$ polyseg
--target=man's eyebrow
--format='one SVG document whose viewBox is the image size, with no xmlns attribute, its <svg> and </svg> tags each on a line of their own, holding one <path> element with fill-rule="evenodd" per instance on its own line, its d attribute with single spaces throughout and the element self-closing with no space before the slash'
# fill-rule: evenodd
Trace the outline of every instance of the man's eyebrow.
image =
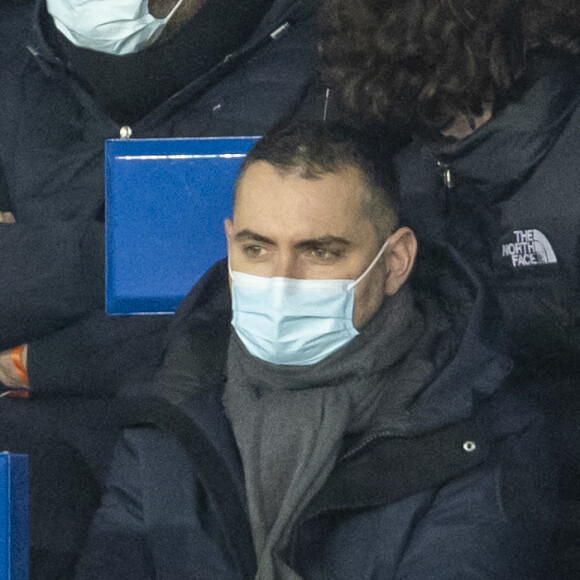
<svg viewBox="0 0 580 580">
<path fill-rule="evenodd" d="M 332 246 L 339 246 L 346 247 L 352 245 L 352 242 L 344 238 L 337 236 L 328 235 L 318 238 L 309 239 L 298 242 L 295 246 L 297 249 L 304 248 L 309 248 L 316 247 L 318 248 Z"/>
<path fill-rule="evenodd" d="M 253 241 L 273 245 L 276 243 L 271 239 L 261 235 L 247 228 L 242 230 L 235 235 L 235 241 Z"/>
<path fill-rule="evenodd" d="M 294 247 L 298 249 L 311 248 L 316 247 L 318 248 L 338 245 L 344 247 L 352 245 L 352 242 L 342 237 L 330 235 L 322 236 L 322 237 L 303 240 L 296 243 Z M 242 230 L 235 235 L 235 240 L 240 242 L 247 241 L 252 241 L 272 245 L 276 245 L 275 241 L 247 228 Z"/>
</svg>

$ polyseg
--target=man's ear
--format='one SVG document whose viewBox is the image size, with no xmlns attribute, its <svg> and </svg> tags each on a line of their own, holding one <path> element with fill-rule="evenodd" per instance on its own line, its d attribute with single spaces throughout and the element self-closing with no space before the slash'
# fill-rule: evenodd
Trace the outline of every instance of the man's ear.
<svg viewBox="0 0 580 580">
<path fill-rule="evenodd" d="M 385 295 L 394 295 L 407 280 L 412 270 L 415 260 L 417 252 L 417 240 L 413 231 L 407 227 L 402 227 L 392 234 L 384 256 L 386 264 L 387 278 L 385 284 Z"/>
</svg>

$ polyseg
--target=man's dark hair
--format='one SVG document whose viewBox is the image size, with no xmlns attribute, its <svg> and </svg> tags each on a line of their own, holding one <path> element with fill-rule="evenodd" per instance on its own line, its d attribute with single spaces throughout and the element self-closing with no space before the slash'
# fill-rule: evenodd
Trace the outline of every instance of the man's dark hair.
<svg viewBox="0 0 580 580">
<path fill-rule="evenodd" d="M 250 165 L 260 161 L 270 164 L 281 174 L 295 174 L 305 179 L 318 179 L 328 174 L 334 174 L 351 167 L 359 170 L 369 196 L 364 202 L 363 211 L 370 217 L 377 231 L 385 237 L 395 229 L 398 223 L 399 208 L 397 184 L 393 167 L 389 156 L 369 138 L 353 127 L 338 123 L 326 123 L 294 124 L 272 130 L 257 142 L 247 155 L 241 165 L 235 189 Z"/>
<path fill-rule="evenodd" d="M 576 0 L 322 0 L 320 23 L 322 34 L 321 48 L 327 82 L 338 89 L 347 107 L 361 114 L 380 119 L 395 117 L 411 119 L 438 130 L 446 128 L 458 114 L 481 116 L 483 104 L 492 100 L 498 108 L 511 98 L 512 90 L 525 71 L 528 60 L 538 48 L 543 46 L 578 54 L 580 43 L 580 2 Z"/>
</svg>

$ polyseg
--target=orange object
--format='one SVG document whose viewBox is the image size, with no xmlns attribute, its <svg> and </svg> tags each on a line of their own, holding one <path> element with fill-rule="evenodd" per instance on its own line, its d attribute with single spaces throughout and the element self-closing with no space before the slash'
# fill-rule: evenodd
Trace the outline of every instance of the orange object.
<svg viewBox="0 0 580 580">
<path fill-rule="evenodd" d="M 15 389 L 17 390 L 12 390 L 4 391 L 4 392 L 0 394 L 0 398 L 6 397 L 15 398 L 29 398 L 29 393 L 28 389 Z"/>
<path fill-rule="evenodd" d="M 29 385 L 29 379 L 27 370 L 22 360 L 22 355 L 24 348 L 24 344 L 19 346 L 15 347 L 11 350 L 11 359 L 13 363 L 16 370 L 18 376 L 21 381 L 27 386 Z"/>
</svg>

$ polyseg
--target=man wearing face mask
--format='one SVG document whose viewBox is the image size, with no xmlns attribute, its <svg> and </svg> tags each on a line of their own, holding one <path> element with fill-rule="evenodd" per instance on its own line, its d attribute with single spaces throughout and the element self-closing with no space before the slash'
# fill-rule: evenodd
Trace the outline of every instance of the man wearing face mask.
<svg viewBox="0 0 580 580">
<path fill-rule="evenodd" d="M 317 56 L 315 37 L 315 3 L 301 0 L 32 0 L 0 2 L 0 127 L 0 425 L 0 448 L 30 453 L 32 578 L 68 578 L 98 497 L 98 487 L 107 467 L 115 435 L 108 412 L 110 400 L 130 377 L 149 376 L 160 359 L 168 317 L 106 317 L 104 313 L 104 176 L 103 147 L 107 138 L 202 137 L 263 134 L 273 125 L 291 117 L 321 118 L 324 106 L 323 92 L 315 85 Z"/>
<path fill-rule="evenodd" d="M 370 579 L 536 578 L 549 532 L 549 480 L 537 414 L 513 397 L 505 381 L 510 362 L 494 345 L 493 313 L 482 288 L 453 252 L 443 247 L 424 247 L 416 264 L 417 244 L 413 231 L 399 224 L 396 190 L 388 164 L 377 164 L 357 135 L 341 126 L 295 126 L 274 132 L 259 141 L 243 162 L 235 190 L 233 218 L 225 222 L 229 259 L 216 264 L 183 301 L 174 321 L 163 366 L 148 397 L 127 401 L 127 424 L 76 578 L 145 579 L 151 578 Z"/>
</svg>

